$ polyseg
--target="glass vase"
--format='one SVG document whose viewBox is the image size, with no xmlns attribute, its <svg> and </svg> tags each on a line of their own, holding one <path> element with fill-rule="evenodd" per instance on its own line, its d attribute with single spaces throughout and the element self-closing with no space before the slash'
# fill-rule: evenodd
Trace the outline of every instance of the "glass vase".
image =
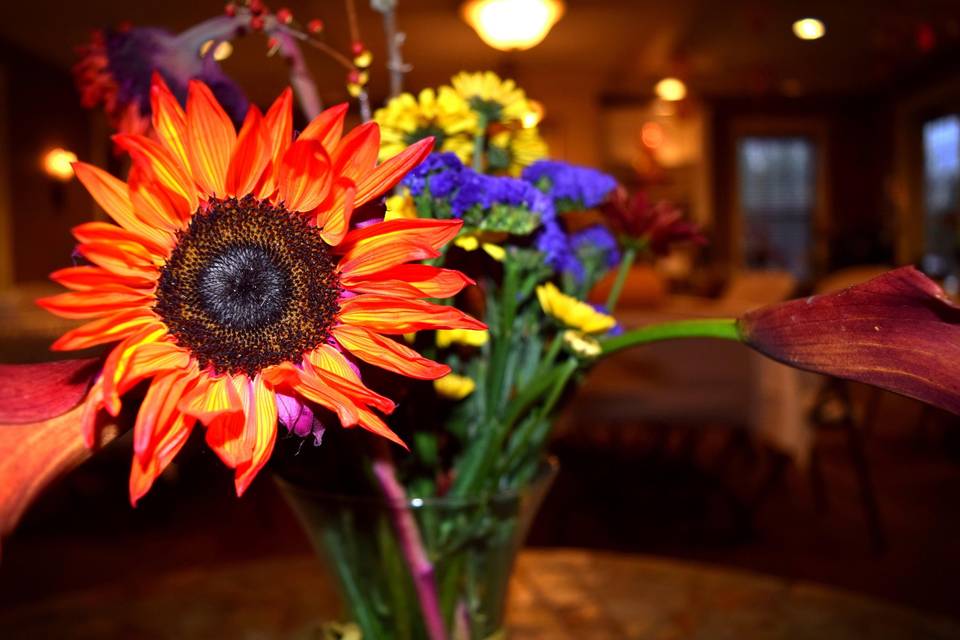
<svg viewBox="0 0 960 640">
<path fill-rule="evenodd" d="M 341 594 L 346 615 L 362 630 L 364 640 L 501 640 L 506 637 L 504 618 L 508 587 L 515 559 L 534 517 L 559 468 L 554 460 L 543 460 L 533 480 L 521 488 L 475 498 L 411 497 L 398 504 L 383 498 L 332 494 L 277 477 L 277 482 L 304 527 Z M 411 532 L 417 543 L 411 549 Z"/>
</svg>

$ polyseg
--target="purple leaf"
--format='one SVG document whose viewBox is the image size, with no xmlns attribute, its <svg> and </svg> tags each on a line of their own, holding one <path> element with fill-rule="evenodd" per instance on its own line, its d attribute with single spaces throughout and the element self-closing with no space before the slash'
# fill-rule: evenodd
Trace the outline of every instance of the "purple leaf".
<svg viewBox="0 0 960 640">
<path fill-rule="evenodd" d="M 56 361 L 38 364 L 16 365 L 0 365 L 0 424 L 15 424 L 39 422 L 63 414 L 79 404 L 86 394 L 93 379 L 100 369 L 100 358 Z"/>
</svg>

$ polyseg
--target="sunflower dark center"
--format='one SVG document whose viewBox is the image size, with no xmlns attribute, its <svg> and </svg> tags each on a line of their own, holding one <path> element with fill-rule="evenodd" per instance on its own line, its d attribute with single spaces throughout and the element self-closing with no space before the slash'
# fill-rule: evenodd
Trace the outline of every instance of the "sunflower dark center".
<svg viewBox="0 0 960 640">
<path fill-rule="evenodd" d="M 341 288 L 327 244 L 304 217 L 250 196 L 243 199 L 212 199 L 193 218 L 189 227 L 179 237 L 177 246 L 161 270 L 155 308 L 178 342 L 215 371 L 253 374 L 266 367 L 286 361 L 299 362 L 303 354 L 325 341 L 335 320 Z"/>
</svg>

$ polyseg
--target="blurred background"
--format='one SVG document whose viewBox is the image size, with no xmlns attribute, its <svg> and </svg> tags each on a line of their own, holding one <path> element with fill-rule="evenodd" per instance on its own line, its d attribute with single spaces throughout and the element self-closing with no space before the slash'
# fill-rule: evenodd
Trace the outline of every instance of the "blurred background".
<svg viewBox="0 0 960 640">
<path fill-rule="evenodd" d="M 634 269 L 623 297 L 623 323 L 734 313 L 791 297 L 841 289 L 896 265 L 916 264 L 956 295 L 960 282 L 960 11 L 952 0 L 903 2 L 566 0 L 564 14 L 538 45 L 520 52 L 491 48 L 464 19 L 457 0 L 400 0 L 398 14 L 411 90 L 443 84 L 457 71 L 490 69 L 515 80 L 542 106 L 539 125 L 554 157 L 604 169 L 629 187 L 675 203 L 703 227 L 710 243 Z M 843 589 L 940 619 L 960 619 L 960 600 L 954 578 L 960 567 L 960 426 L 956 418 L 893 395 L 785 369 L 750 354 L 738 345 L 694 341 L 637 351 L 604 362 L 568 406 L 553 445 L 563 470 L 534 528 L 530 545 L 655 555 Z M 0 25 L 0 362 L 48 359 L 47 347 L 65 324 L 32 306 L 50 272 L 71 262 L 71 227 L 95 216 L 94 205 L 65 166 L 71 156 L 119 171 L 103 113 L 82 109 L 70 70 L 93 29 L 125 23 L 180 31 L 223 10 L 217 2 L 135 3 L 112 0 L 34 0 L 6 5 Z M 265 476 L 240 500 L 232 499 L 232 480 L 207 449 L 190 445 L 135 511 L 125 496 L 130 442 L 122 440 L 47 493 L 4 547 L 0 573 L 0 608 L 10 611 L 71 594 L 197 567 L 216 568 L 272 556 L 308 553 L 308 543 Z M 265 107 L 285 84 L 284 60 L 266 56 L 263 38 L 254 34 L 238 41 L 221 64 L 255 103 Z M 345 52 L 351 47 L 343 3 L 293 0 L 287 4 L 297 17 L 323 19 L 327 43 Z M 345 100 L 343 71 L 321 55 L 307 51 L 307 60 L 327 105 Z M 359 1 L 360 30 L 378 62 L 385 58 L 380 17 Z M 369 91 L 375 106 L 387 97 L 387 76 L 375 62 Z"/>
</svg>

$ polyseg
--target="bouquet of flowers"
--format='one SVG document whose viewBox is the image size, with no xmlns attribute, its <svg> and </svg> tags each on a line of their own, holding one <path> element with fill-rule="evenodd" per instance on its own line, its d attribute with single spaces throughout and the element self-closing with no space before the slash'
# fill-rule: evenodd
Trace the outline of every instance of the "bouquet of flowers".
<svg viewBox="0 0 960 640">
<path fill-rule="evenodd" d="M 387 24 L 394 97 L 373 114 L 365 89 L 372 56 L 355 33 L 353 57 L 332 56 L 348 68 L 347 88 L 369 120 L 344 133 L 347 103 L 321 111 L 299 45 L 325 50 L 317 20 L 300 25 L 288 10 L 272 11 L 252 0 L 177 36 L 157 30 L 129 29 L 97 37 L 77 71 L 87 104 L 104 103 L 119 130 L 113 141 L 132 161 L 125 182 L 89 164 L 75 164 L 76 175 L 113 222 L 89 222 L 74 228 L 80 262 L 51 276 L 70 291 L 38 301 L 54 314 L 88 321 L 53 343 L 59 352 L 111 345 L 100 359 L 0 368 L 0 530 L 9 531 L 35 492 L 123 428 L 122 402 L 140 403 L 133 424 L 130 498 L 135 505 L 198 429 L 233 475 L 240 496 L 268 463 L 342 585 L 348 614 L 367 638 L 492 638 L 502 631 L 504 598 L 515 553 L 556 468 L 544 454 L 561 401 L 599 358 L 651 341 L 695 337 L 737 340 L 793 366 L 867 382 L 956 411 L 960 408 L 960 384 L 956 364 L 958 311 L 937 286 L 909 267 L 838 294 L 784 303 L 737 318 L 680 321 L 625 331 L 613 315 L 626 277 L 638 255 L 664 255 L 676 242 L 700 242 L 700 233 L 671 206 L 628 195 L 604 172 L 549 159 L 522 89 L 492 73 L 460 73 L 447 86 L 404 95 L 393 2 L 372 2 Z M 251 106 L 210 57 L 216 45 L 248 32 L 264 32 L 269 50 L 290 58 L 292 82 L 309 123 L 294 135 L 293 91 L 285 90 L 265 112 Z M 590 293 L 604 276 L 612 280 L 606 299 L 591 304 Z"/>
</svg>

